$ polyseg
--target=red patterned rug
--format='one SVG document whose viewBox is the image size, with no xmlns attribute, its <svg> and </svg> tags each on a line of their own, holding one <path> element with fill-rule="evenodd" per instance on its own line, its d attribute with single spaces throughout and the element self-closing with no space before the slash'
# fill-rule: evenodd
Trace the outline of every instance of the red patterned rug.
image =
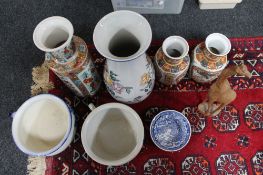
<svg viewBox="0 0 263 175">
<path fill-rule="evenodd" d="M 81 126 L 89 111 L 87 106 L 92 100 L 96 105 L 114 101 L 103 87 L 96 97 L 92 99 L 88 98 L 81 99 L 73 95 L 52 72 L 49 79 L 54 83 L 56 88 L 49 92 L 64 98 L 75 109 L 77 120 L 77 132 L 71 146 L 59 155 L 46 158 L 46 175 L 68 174 L 77 175 L 81 174 L 85 175 L 92 174 L 140 174 L 151 175 L 156 174 L 163 175 L 167 174 L 204 175 L 212 174 L 225 175 L 246 174 L 263 175 L 263 144 L 262 140 L 263 132 L 263 37 L 256 37 L 254 38 L 235 38 L 231 39 L 232 45 L 232 49 L 229 55 L 229 65 L 234 64 L 245 63 L 253 76 L 250 80 L 238 76 L 230 78 L 231 84 L 237 93 L 237 97 L 235 101 L 224 108 L 220 115 L 210 118 L 206 118 L 197 112 L 197 106 L 204 98 L 207 92 L 209 86 L 199 84 L 188 78 L 183 79 L 177 86 L 168 87 L 156 82 L 153 93 L 144 101 L 138 104 L 130 106 L 139 113 L 144 123 L 145 131 L 145 139 L 143 148 L 137 157 L 129 163 L 118 167 L 104 166 L 97 163 L 87 156 L 82 146 L 80 136 Z M 181 111 L 187 116 L 192 126 L 192 136 L 188 145 L 180 151 L 172 153 L 163 151 L 157 148 L 150 139 L 149 130 L 150 123 L 154 115 L 165 108 Z M 102 72 L 102 66 L 105 60 L 96 51 L 93 46 L 88 46 L 98 69 Z M 153 56 L 162 43 L 154 41 L 148 51 L 149 56 Z M 191 50 L 201 41 L 191 40 L 189 43 Z"/>
</svg>

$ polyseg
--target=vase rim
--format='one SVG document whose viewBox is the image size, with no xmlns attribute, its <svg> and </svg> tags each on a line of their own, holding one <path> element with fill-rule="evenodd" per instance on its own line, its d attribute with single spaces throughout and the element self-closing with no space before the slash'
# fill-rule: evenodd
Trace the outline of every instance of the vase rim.
<svg viewBox="0 0 263 175">
<path fill-rule="evenodd" d="M 52 16 L 47 18 L 46 18 L 39 23 L 38 24 L 35 28 L 33 34 L 33 40 L 36 46 L 41 50 L 45 52 L 54 52 L 64 48 L 69 45 L 72 40 L 73 36 L 74 30 L 72 23 L 66 18 L 61 16 Z M 64 30 L 65 28 L 67 31 L 68 37 L 66 41 L 61 45 L 57 47 L 53 48 L 48 48 L 50 47 L 45 46 L 41 40 L 42 40 L 44 36 L 43 36 L 46 31 L 47 33 L 47 30 L 51 29 L 52 25 L 53 27 L 56 25 L 61 27 L 62 25 Z"/>
<path fill-rule="evenodd" d="M 96 25 L 94 29 L 93 35 L 93 39 L 94 45 L 98 52 L 104 57 L 112 61 L 120 62 L 124 62 L 132 60 L 138 58 L 143 54 L 144 54 L 149 47 L 151 43 L 152 39 L 152 31 L 149 23 L 146 18 L 138 13 L 132 11 L 126 10 L 120 10 L 109 13 L 100 19 L 98 23 Z M 99 41 L 101 37 L 101 34 L 103 34 L 103 27 L 106 28 L 114 27 L 118 26 L 117 27 L 121 26 L 121 21 L 122 20 L 118 21 L 117 20 L 118 17 L 127 19 L 126 22 L 129 21 L 133 22 L 137 20 L 138 24 L 141 24 L 143 28 L 143 33 L 146 39 L 142 41 L 144 42 L 140 42 L 140 47 L 136 52 L 131 55 L 125 57 L 121 57 L 113 55 L 111 52 L 106 49 L 103 49 Z M 118 22 L 120 23 L 115 23 L 107 24 L 107 20 L 111 20 L 114 22 Z M 134 24 L 130 23 L 131 26 L 137 24 Z M 138 37 L 140 38 L 135 38 L 139 40 L 142 38 Z M 120 29 L 126 29 L 124 28 L 117 28 Z M 136 31 L 133 32 L 136 34 Z M 116 34 L 116 31 L 112 31 L 115 32 Z"/>
<path fill-rule="evenodd" d="M 189 46 L 188 43 L 183 37 L 179 36 L 170 36 L 164 40 L 162 45 L 162 49 L 165 55 L 169 58 L 173 60 L 180 60 L 188 55 L 189 50 Z M 181 46 L 182 44 L 184 48 L 183 48 L 184 50 L 179 57 L 173 57 L 169 54 L 167 53 L 167 49 L 170 45 L 175 43 L 179 44 L 180 41 Z"/>
<path fill-rule="evenodd" d="M 15 118 L 12 125 L 12 133 L 14 141 L 18 148 L 23 152 L 31 156 L 49 156 L 57 152 L 66 143 L 68 138 L 70 137 L 70 134 L 74 128 L 74 116 L 71 109 L 70 108 L 63 100 L 56 96 L 52 94 L 39 94 L 26 100 L 19 108 L 16 113 L 18 117 Z M 43 101 L 44 100 L 51 100 L 56 103 L 60 106 L 66 110 L 67 114 L 68 127 L 62 139 L 56 145 L 49 149 L 42 151 L 33 151 L 29 149 L 24 145 L 21 142 L 17 135 L 16 126 L 19 125 L 21 120 L 22 120 L 23 112 L 24 110 L 28 109 L 31 104 L 39 101 Z"/>
<path fill-rule="evenodd" d="M 217 56 L 221 56 L 219 57 L 227 55 L 230 52 L 231 48 L 231 43 L 229 39 L 224 35 L 220 33 L 213 33 L 211 34 L 210 34 L 206 37 L 205 44 L 206 49 L 213 55 Z M 226 46 L 225 51 L 223 53 L 219 54 L 215 53 L 211 51 L 209 45 L 208 47 L 209 42 L 212 38 L 216 38 L 222 41 Z"/>
</svg>

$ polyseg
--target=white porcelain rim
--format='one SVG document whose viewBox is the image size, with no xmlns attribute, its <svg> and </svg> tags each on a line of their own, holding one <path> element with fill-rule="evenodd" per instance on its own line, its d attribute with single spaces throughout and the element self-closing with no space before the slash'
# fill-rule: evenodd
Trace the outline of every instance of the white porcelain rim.
<svg viewBox="0 0 263 175">
<path fill-rule="evenodd" d="M 82 144 L 86 153 L 95 161 L 101 164 L 111 166 L 117 166 L 122 165 L 128 162 L 136 157 L 140 151 L 143 145 L 144 135 L 144 129 L 142 121 L 140 117 L 135 110 L 134 110 L 128 106 L 120 103 L 107 103 L 98 107 L 91 111 L 91 112 L 86 118 L 82 126 L 81 133 L 81 138 Z M 134 116 L 138 123 L 137 124 L 139 128 L 138 135 L 137 137 L 139 138 L 137 144 L 129 154 L 123 158 L 113 161 L 108 161 L 101 158 L 95 155 L 89 147 L 85 144 L 87 141 L 85 132 L 86 133 L 88 125 L 92 118 L 96 117 L 95 114 L 100 111 L 105 109 L 109 109 L 110 108 L 117 108 L 126 110 L 132 113 L 133 117 Z"/>
<path fill-rule="evenodd" d="M 104 57 L 113 61 L 122 62 L 124 62 L 132 60 L 137 58 L 141 55 L 146 52 L 150 45 L 152 40 L 152 30 L 150 25 L 147 19 L 143 16 L 138 13 L 132 11 L 126 10 L 120 10 L 116 11 L 109 13 L 100 19 L 96 25 L 93 32 L 93 39 L 94 45 L 98 52 Z M 137 16 L 143 20 L 146 24 L 148 32 L 147 33 L 148 37 L 144 48 L 139 52 L 138 51 L 134 54 L 130 56 L 126 57 L 119 57 L 115 56 L 109 57 L 105 54 L 103 52 L 97 44 L 96 41 L 97 36 L 96 32 L 103 21 L 115 15 L 119 15 L 126 14 L 124 13 Z"/>
<path fill-rule="evenodd" d="M 30 98 L 23 103 L 16 112 L 12 123 L 12 135 L 15 143 L 20 150 L 25 153 L 32 156 L 47 156 L 53 153 L 61 148 L 68 138 L 70 134 L 74 128 L 73 117 L 69 108 L 63 100 L 54 95 L 50 94 L 41 94 Z M 47 151 L 36 153 L 37 152 L 33 152 L 24 147 L 20 142 L 17 134 L 14 134 L 19 131 L 16 131 L 16 127 L 19 123 L 21 116 L 26 108 L 32 104 L 32 102 L 41 100 L 42 99 L 50 99 L 55 100 L 58 102 L 67 109 L 69 115 L 68 116 L 68 120 L 69 126 L 63 138 L 56 146 L 51 149 Z M 19 117 L 16 115 L 20 114 Z"/>
<path fill-rule="evenodd" d="M 183 37 L 179 36 L 171 36 L 167 38 L 163 41 L 162 48 L 163 51 L 167 57 L 173 60 L 180 60 L 188 55 L 189 49 L 189 45 L 188 43 Z M 166 50 L 167 50 L 166 43 L 170 40 L 180 40 L 186 45 L 186 49 L 184 53 L 182 53 L 180 57 L 172 57 L 168 54 Z"/>
<path fill-rule="evenodd" d="M 33 34 L 33 40 L 35 45 L 41 50 L 45 52 L 54 52 L 61 49 L 66 47 L 67 46 L 68 46 L 71 41 L 73 36 L 74 30 L 72 23 L 66 18 L 61 16 L 51 16 L 53 17 L 49 17 L 43 20 L 39 23 L 38 24 L 35 28 Z M 38 38 L 37 34 L 38 30 L 40 30 L 41 27 L 46 24 L 53 21 L 56 22 L 58 20 L 60 20 L 65 22 L 69 26 L 67 26 L 69 30 L 68 32 L 69 35 L 67 40 L 60 46 L 52 49 L 45 47 L 41 47 L 38 42 Z"/>
<path fill-rule="evenodd" d="M 214 33 L 210 34 L 206 37 L 205 44 L 206 47 L 210 54 L 211 53 L 212 55 L 219 56 L 225 56 L 230 52 L 231 48 L 231 43 L 229 39 L 230 38 L 228 38 L 224 35 L 220 33 Z M 212 36 L 219 36 L 223 38 L 228 45 L 227 52 L 226 50 L 225 54 L 216 54 L 211 51 L 210 50 L 208 46 L 207 41 L 210 37 L 214 37 Z"/>
</svg>

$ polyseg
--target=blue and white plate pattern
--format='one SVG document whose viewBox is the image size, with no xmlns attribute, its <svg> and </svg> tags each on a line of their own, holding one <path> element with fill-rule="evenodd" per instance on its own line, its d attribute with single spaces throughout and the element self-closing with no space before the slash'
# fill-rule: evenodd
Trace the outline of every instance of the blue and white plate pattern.
<svg viewBox="0 0 263 175">
<path fill-rule="evenodd" d="M 156 146 L 157 146 L 161 149 L 167 151 L 177 151 L 183 148 L 187 144 L 190 139 L 191 135 L 191 126 L 187 118 L 181 113 L 174 110 L 166 110 L 161 112 L 155 116 L 151 123 L 150 130 L 150 134 L 152 139 Z"/>
</svg>

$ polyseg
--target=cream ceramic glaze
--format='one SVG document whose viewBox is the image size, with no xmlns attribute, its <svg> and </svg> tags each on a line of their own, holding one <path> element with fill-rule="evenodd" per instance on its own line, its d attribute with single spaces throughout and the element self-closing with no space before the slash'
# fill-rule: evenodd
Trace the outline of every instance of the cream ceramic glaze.
<svg viewBox="0 0 263 175">
<path fill-rule="evenodd" d="M 30 155 L 39 156 L 48 156 L 57 154 L 63 151 L 70 143 L 73 138 L 74 132 L 74 123 L 75 121 L 74 116 L 69 110 L 67 106 L 63 101 L 56 97 L 52 95 L 45 94 L 33 97 L 26 101 L 18 110 L 15 114 L 12 126 L 12 132 L 15 142 L 20 149 L 24 152 Z"/>
<path fill-rule="evenodd" d="M 61 106 L 57 104 L 51 100 L 42 100 L 38 101 L 31 105 L 31 107 L 25 110 L 19 127 L 20 133 L 20 137 L 23 144 L 28 148 L 37 152 L 47 151 L 59 143 L 63 138 L 69 126 L 69 123 L 67 115 L 67 111 Z"/>
<path fill-rule="evenodd" d="M 88 155 L 94 160 L 101 164 L 115 166 L 124 164 L 133 159 L 139 152 L 142 146 L 143 142 L 144 134 L 144 130 L 142 122 L 140 118 L 136 112 L 132 109 L 124 104 L 116 103 L 109 103 L 100 106 L 94 109 L 87 117 L 82 127 L 81 136 L 83 146 Z"/>
<path fill-rule="evenodd" d="M 209 35 L 208 35 L 205 41 L 206 48 L 208 48 L 208 51 L 212 54 L 216 55 L 217 56 L 223 56 L 227 55 L 230 51 L 231 49 L 231 45 L 230 41 L 225 35 L 218 33 L 213 33 Z M 216 54 L 212 52 L 209 48 L 212 48 L 210 47 L 216 48 L 219 52 L 219 54 Z"/>
<path fill-rule="evenodd" d="M 104 81 L 109 92 L 116 100 L 126 103 L 137 103 L 144 100 L 151 92 L 154 86 L 155 74 L 154 68 L 150 58 L 145 53 L 151 43 L 152 35 L 151 27 L 146 19 L 139 14 L 131 11 L 116 11 L 104 16 L 97 24 L 94 30 L 93 36 L 94 44 L 99 53 L 106 58 L 106 62 L 104 72 Z M 111 45 L 112 46 L 117 44 L 115 43 L 122 43 L 126 41 L 127 47 L 116 49 L 121 52 L 129 52 L 130 54 L 123 56 L 113 54 Z M 131 50 L 132 45 L 138 49 Z M 121 44 L 118 46 L 123 47 Z"/>
<path fill-rule="evenodd" d="M 33 40 L 36 46 L 41 50 L 45 52 L 55 52 L 59 50 L 64 48 L 69 45 L 72 39 L 74 31 L 73 27 L 70 21 L 63 17 L 59 16 L 55 16 L 47 18 L 39 23 L 36 27 L 33 34 Z M 61 42 L 62 41 L 64 41 L 64 43 L 58 47 L 53 47 L 57 44 Z"/>
</svg>

